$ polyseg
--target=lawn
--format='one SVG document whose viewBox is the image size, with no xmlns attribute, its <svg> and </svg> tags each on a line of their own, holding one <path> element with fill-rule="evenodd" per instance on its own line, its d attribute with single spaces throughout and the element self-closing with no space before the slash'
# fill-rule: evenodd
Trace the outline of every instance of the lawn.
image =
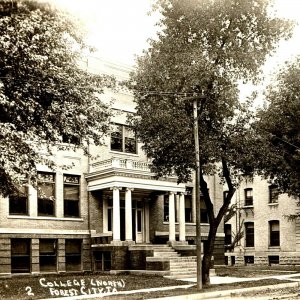
<svg viewBox="0 0 300 300">
<path fill-rule="evenodd" d="M 62 297 L 95 294 L 104 294 L 109 292 L 134 290 L 135 289 L 140 289 L 161 287 L 179 285 L 185 285 L 188 283 L 155 276 L 121 275 L 94 275 L 90 274 L 56 275 L 22 276 L 17 276 L 10 278 L 0 278 L 0 299 L 36 299 Z"/>
<path fill-rule="evenodd" d="M 77 296 L 82 295 L 92 295 L 99 294 L 103 295 L 109 292 L 120 292 L 144 289 L 186 285 L 191 284 L 188 282 L 168 279 L 157 276 L 131 275 L 126 274 L 118 275 L 107 275 L 83 274 L 61 275 L 54 275 L 24 276 L 15 276 L 11 278 L 0 278 L 0 299 L 10 300 L 21 299 L 36 299 Z M 205 286 L 203 289 L 204 292 L 247 287 L 262 285 L 268 285 L 286 282 L 281 280 L 273 279 L 265 279 L 251 282 L 251 278 L 263 277 L 267 276 L 287 274 L 284 270 L 278 270 L 267 267 L 263 269 L 255 267 L 217 267 L 216 272 L 218 276 L 249 277 L 250 281 L 238 283 Z M 124 299 L 129 300 L 144 299 L 193 293 L 197 292 L 196 287 L 194 286 L 187 288 L 183 288 L 156 292 L 152 291 L 148 292 L 134 294 L 124 294 L 117 296 L 109 296 L 108 299 Z M 300 270 L 290 269 L 289 272 L 292 273 Z"/>
</svg>

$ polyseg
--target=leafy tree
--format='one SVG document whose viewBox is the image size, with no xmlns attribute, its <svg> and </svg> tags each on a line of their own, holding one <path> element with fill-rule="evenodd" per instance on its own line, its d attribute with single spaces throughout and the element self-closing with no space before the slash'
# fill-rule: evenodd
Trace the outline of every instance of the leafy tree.
<svg viewBox="0 0 300 300">
<path fill-rule="evenodd" d="M 60 141 L 62 136 L 72 139 L 72 147 L 87 149 L 87 145 L 83 143 L 83 139 L 100 143 L 100 137 L 107 132 L 110 113 L 107 106 L 99 100 L 99 96 L 102 92 L 104 87 L 115 84 L 109 77 L 91 75 L 79 66 L 83 51 L 91 50 L 84 42 L 84 33 L 79 30 L 76 21 L 66 14 L 43 2 L 35 1 L 0 0 L 0 148 L 0 193 L 7 195 L 14 190 L 22 175 L 33 179 L 35 175 L 36 164 L 43 163 L 53 168 L 56 164 L 50 159 L 53 147 Z M 44 146 L 48 146 L 48 155 L 42 155 Z"/>
<path fill-rule="evenodd" d="M 300 56 L 293 61 L 285 65 L 277 75 L 277 79 L 267 88 L 266 98 L 268 105 L 258 113 L 259 121 L 255 124 L 258 134 L 261 138 L 261 145 L 262 153 L 260 157 L 259 171 L 273 183 L 277 185 L 280 191 L 295 197 L 299 200 L 300 194 L 300 120 L 300 100 L 299 96 L 300 92 Z"/>
<path fill-rule="evenodd" d="M 266 56 L 274 50 L 280 38 L 289 38 L 292 24 L 268 15 L 268 1 L 262 0 L 201 0 L 158 0 L 156 4 L 162 15 L 160 23 L 162 30 L 158 35 L 158 39 L 151 42 L 151 46 L 137 61 L 137 70 L 132 74 L 131 81 L 137 106 L 136 116 L 132 121 L 136 129 L 138 137 L 144 144 L 144 150 L 153 160 L 153 169 L 159 177 L 176 171 L 180 182 L 191 180 L 191 172 L 195 169 L 192 108 L 191 101 L 184 100 L 191 97 L 202 97 L 198 102 L 200 155 L 201 168 L 200 185 L 209 216 L 210 230 L 204 253 L 202 268 L 203 283 L 209 283 L 209 270 L 217 229 L 227 210 L 238 183 L 239 175 L 252 174 L 255 157 L 255 132 L 248 127 L 252 116 L 247 109 L 247 105 L 241 105 L 238 100 L 238 81 L 258 80 L 260 66 L 264 63 Z M 217 212 L 208 190 L 205 175 L 219 174 L 228 187 L 228 194 L 221 208 Z"/>
</svg>

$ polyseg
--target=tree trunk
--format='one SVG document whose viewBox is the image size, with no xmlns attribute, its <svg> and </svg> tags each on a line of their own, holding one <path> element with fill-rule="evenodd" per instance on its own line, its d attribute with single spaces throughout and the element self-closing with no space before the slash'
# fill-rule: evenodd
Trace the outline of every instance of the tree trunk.
<svg viewBox="0 0 300 300">
<path fill-rule="evenodd" d="M 210 226 L 208 238 L 206 246 L 204 250 L 204 253 L 202 263 L 202 281 L 203 285 L 209 285 L 210 283 L 210 278 L 209 273 L 210 275 L 210 269 L 212 266 L 212 259 L 214 248 L 215 239 L 218 227 L 217 224 L 210 224 Z"/>
</svg>

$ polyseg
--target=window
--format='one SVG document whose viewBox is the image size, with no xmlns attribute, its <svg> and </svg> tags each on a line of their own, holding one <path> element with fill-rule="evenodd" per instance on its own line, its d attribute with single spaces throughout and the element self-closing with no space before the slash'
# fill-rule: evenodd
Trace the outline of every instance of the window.
<svg viewBox="0 0 300 300">
<path fill-rule="evenodd" d="M 65 143 L 77 145 L 80 144 L 80 138 L 77 136 L 65 133 L 63 133 L 62 138 L 62 142 Z"/>
<path fill-rule="evenodd" d="M 191 223 L 192 221 L 192 194 L 193 188 L 188 188 L 190 187 L 186 188 L 185 201 L 185 222 L 187 223 Z"/>
<path fill-rule="evenodd" d="M 96 251 L 94 252 L 94 256 L 95 270 L 98 271 L 107 271 L 111 270 L 111 252 L 107 251 Z"/>
<path fill-rule="evenodd" d="M 249 264 L 254 264 L 254 256 L 244 256 L 244 260 L 246 265 Z"/>
<path fill-rule="evenodd" d="M 11 273 L 30 273 L 30 246 L 31 244 L 30 239 L 25 239 L 19 238 L 21 239 L 11 239 Z"/>
<path fill-rule="evenodd" d="M 269 186 L 269 203 L 278 203 L 278 198 L 279 194 L 278 187 L 276 185 L 273 185 Z"/>
<path fill-rule="evenodd" d="M 270 235 L 269 240 L 270 238 L 270 246 L 280 246 L 280 234 L 279 221 L 273 220 L 275 221 L 269 221 L 269 225 Z"/>
<path fill-rule="evenodd" d="M 40 239 L 39 250 L 40 270 L 42 272 L 56 272 L 57 268 L 56 269 L 57 261 L 57 240 L 55 239 Z"/>
<path fill-rule="evenodd" d="M 137 232 L 140 232 L 138 233 L 142 232 L 142 211 L 141 209 L 137 209 Z"/>
<path fill-rule="evenodd" d="M 231 245 L 232 235 L 232 231 L 231 224 L 224 224 L 225 240 L 225 245 Z"/>
<path fill-rule="evenodd" d="M 254 223 L 252 222 L 249 222 L 245 223 L 245 247 L 254 247 Z"/>
<path fill-rule="evenodd" d="M 67 217 L 79 217 L 80 214 L 79 211 L 80 187 L 80 177 L 75 175 L 64 175 L 64 216 Z"/>
<path fill-rule="evenodd" d="M 164 219 L 162 219 L 166 222 L 170 221 L 169 220 L 169 197 L 168 195 L 164 195 Z"/>
<path fill-rule="evenodd" d="M 81 254 L 82 244 L 82 240 L 78 239 L 66 239 L 65 242 L 65 251 L 66 267 L 66 271 L 80 271 L 81 269 Z"/>
<path fill-rule="evenodd" d="M 279 264 L 279 256 L 275 255 L 273 256 L 268 256 L 269 265 L 271 266 L 271 265 L 275 264 Z"/>
<path fill-rule="evenodd" d="M 107 229 L 108 231 L 112 231 L 113 221 L 113 202 L 112 204 L 113 200 L 110 198 L 108 198 L 107 201 Z"/>
<path fill-rule="evenodd" d="M 26 183 L 25 182 L 19 187 L 17 192 L 9 196 L 9 214 L 14 215 L 28 215 L 28 187 Z"/>
<path fill-rule="evenodd" d="M 253 204 L 253 190 L 252 188 L 248 188 L 244 190 L 245 194 L 245 206 L 252 206 Z"/>
<path fill-rule="evenodd" d="M 55 214 L 55 176 L 53 173 L 39 172 L 38 175 L 38 215 L 41 216 L 54 216 Z"/>
<path fill-rule="evenodd" d="M 114 124 L 113 126 L 113 130 L 111 134 L 111 150 L 115 151 L 128 153 L 132 153 L 136 154 L 137 152 L 137 143 L 135 133 L 129 126 L 122 125 L 118 124 Z"/>
<path fill-rule="evenodd" d="M 228 195 L 229 191 L 224 191 L 223 194 L 223 203 L 225 203 L 225 200 Z"/>
<path fill-rule="evenodd" d="M 200 193 L 200 205 L 201 223 L 209 223 L 208 215 L 206 205 L 204 201 L 204 198 L 201 192 Z"/>
</svg>

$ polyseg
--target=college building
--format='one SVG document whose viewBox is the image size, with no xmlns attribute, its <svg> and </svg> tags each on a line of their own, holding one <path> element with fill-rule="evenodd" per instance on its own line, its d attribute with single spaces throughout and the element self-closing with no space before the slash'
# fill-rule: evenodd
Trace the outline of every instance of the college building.
<svg viewBox="0 0 300 300">
<path fill-rule="evenodd" d="M 90 145 L 89 151 L 93 158 L 84 154 L 81 150 L 66 150 L 54 149 L 55 159 L 58 164 L 56 171 L 41 165 L 37 165 L 38 175 L 37 188 L 27 182 L 21 187 L 18 195 L 0 199 L 0 275 L 54 273 L 93 271 L 98 272 L 108 271 L 112 272 L 137 271 L 173 276 L 182 274 L 183 270 L 189 274 L 196 273 L 196 230 L 195 193 L 194 182 L 178 184 L 175 176 L 157 179 L 150 169 L 150 161 L 142 151 L 141 145 L 137 140 L 134 133 L 127 124 L 127 116 L 135 111 L 133 98 L 129 91 L 121 87 L 114 91 L 106 90 L 105 94 L 99 97 L 104 101 L 114 100 L 112 106 L 113 113 L 111 134 L 104 139 L 102 146 Z M 114 74 L 119 81 L 128 77 L 129 67 L 97 59 L 93 63 L 101 73 Z M 216 211 L 223 204 L 223 189 L 217 176 L 209 176 L 207 180 Z M 214 257 L 215 264 L 224 264 L 224 229 L 222 224 L 217 234 Z M 201 223 L 203 250 L 207 239 L 209 226 L 204 202 L 201 202 Z"/>
<path fill-rule="evenodd" d="M 286 194 L 279 194 L 278 189 L 275 185 L 270 184 L 259 176 L 255 176 L 244 180 L 232 200 L 232 204 L 234 208 L 234 214 L 225 225 L 225 254 L 227 264 L 232 265 L 271 265 L 275 264 L 282 265 L 300 265 L 300 223 L 298 219 L 294 220 L 290 220 L 288 216 L 296 214 L 299 210 L 299 206 L 297 206 L 297 199 L 290 197 Z"/>
</svg>

